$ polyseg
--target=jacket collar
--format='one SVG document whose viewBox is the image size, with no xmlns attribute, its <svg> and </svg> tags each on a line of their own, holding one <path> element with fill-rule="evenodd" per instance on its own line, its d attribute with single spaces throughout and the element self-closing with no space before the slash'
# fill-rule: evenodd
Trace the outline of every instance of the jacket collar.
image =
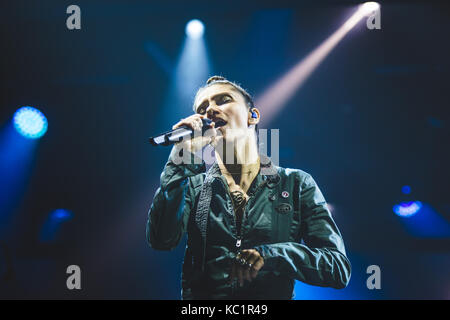
<svg viewBox="0 0 450 320">
<path fill-rule="evenodd" d="M 272 188 L 279 184 L 281 178 L 276 167 L 268 156 L 260 154 L 260 169 L 257 175 L 254 179 L 256 183 L 252 183 L 252 187 L 250 187 L 249 192 L 255 187 L 255 188 L 266 181 L 269 188 Z M 223 179 L 226 182 L 225 178 L 222 176 L 220 168 L 216 160 L 210 168 L 206 174 L 211 176 L 211 177 Z"/>
</svg>

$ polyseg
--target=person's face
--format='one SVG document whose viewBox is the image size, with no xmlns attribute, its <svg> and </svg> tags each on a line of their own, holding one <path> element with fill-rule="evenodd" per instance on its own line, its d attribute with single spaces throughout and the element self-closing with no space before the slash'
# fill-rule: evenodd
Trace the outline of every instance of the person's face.
<svg viewBox="0 0 450 320">
<path fill-rule="evenodd" d="M 197 113 L 204 114 L 216 124 L 224 137 L 225 139 L 228 131 L 228 136 L 232 132 L 234 132 L 233 136 L 240 132 L 239 136 L 247 132 L 249 123 L 249 118 L 251 114 L 242 94 L 229 84 L 215 84 L 201 90 L 197 96 L 194 106 Z"/>
</svg>

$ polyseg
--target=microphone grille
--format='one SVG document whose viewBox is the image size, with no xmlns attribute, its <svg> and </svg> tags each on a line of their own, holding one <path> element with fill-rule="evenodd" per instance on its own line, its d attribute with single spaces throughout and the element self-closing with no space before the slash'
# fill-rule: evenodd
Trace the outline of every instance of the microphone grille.
<svg viewBox="0 0 450 320">
<path fill-rule="evenodd" d="M 204 118 L 200 119 L 202 120 L 204 126 L 206 125 L 210 125 L 212 122 L 212 120 L 208 118 Z"/>
</svg>

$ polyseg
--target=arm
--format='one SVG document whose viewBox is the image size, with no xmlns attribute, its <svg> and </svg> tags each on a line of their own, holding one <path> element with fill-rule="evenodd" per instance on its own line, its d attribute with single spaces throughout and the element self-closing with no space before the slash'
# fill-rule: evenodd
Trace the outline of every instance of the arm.
<svg viewBox="0 0 450 320">
<path fill-rule="evenodd" d="M 351 269 L 350 263 L 346 256 L 344 245 L 341 235 L 326 205 L 325 199 L 317 185 L 311 176 L 307 175 L 301 182 L 301 189 L 300 194 L 302 221 L 301 233 L 305 244 L 289 242 L 261 245 L 255 248 L 264 259 L 264 268 L 280 273 L 312 285 L 331 287 L 339 289 L 346 287 L 350 279 Z"/>
<path fill-rule="evenodd" d="M 147 241 L 152 248 L 159 250 L 170 250 L 176 247 L 180 241 L 186 229 L 190 213 L 192 209 L 194 198 L 192 181 L 191 177 L 206 171 L 204 162 L 196 161 L 202 164 L 197 164 L 193 161 L 189 164 L 184 163 L 176 164 L 175 154 L 181 150 L 176 145 L 172 150 L 168 161 L 161 175 L 160 186 L 156 192 L 148 216 L 146 231 Z"/>
</svg>

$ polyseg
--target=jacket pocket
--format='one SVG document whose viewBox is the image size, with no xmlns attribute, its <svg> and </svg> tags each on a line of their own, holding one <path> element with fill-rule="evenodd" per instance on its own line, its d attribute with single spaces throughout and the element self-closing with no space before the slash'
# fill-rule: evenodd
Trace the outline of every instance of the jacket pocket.
<svg viewBox="0 0 450 320">
<path fill-rule="evenodd" d="M 272 242 L 272 236 L 273 230 L 272 226 L 273 224 L 271 220 L 272 219 L 271 215 L 267 213 L 264 211 L 265 212 L 261 212 L 254 223 L 251 223 L 250 231 L 248 232 L 251 232 L 251 238 L 253 239 L 257 239 L 258 244 L 259 243 L 267 243 Z"/>
<path fill-rule="evenodd" d="M 272 214 L 273 224 L 273 232 L 274 242 L 283 242 L 290 241 L 290 229 L 292 221 L 293 213 L 293 206 L 291 202 L 286 199 L 279 199 L 278 201 L 274 201 L 273 206 Z"/>
</svg>

